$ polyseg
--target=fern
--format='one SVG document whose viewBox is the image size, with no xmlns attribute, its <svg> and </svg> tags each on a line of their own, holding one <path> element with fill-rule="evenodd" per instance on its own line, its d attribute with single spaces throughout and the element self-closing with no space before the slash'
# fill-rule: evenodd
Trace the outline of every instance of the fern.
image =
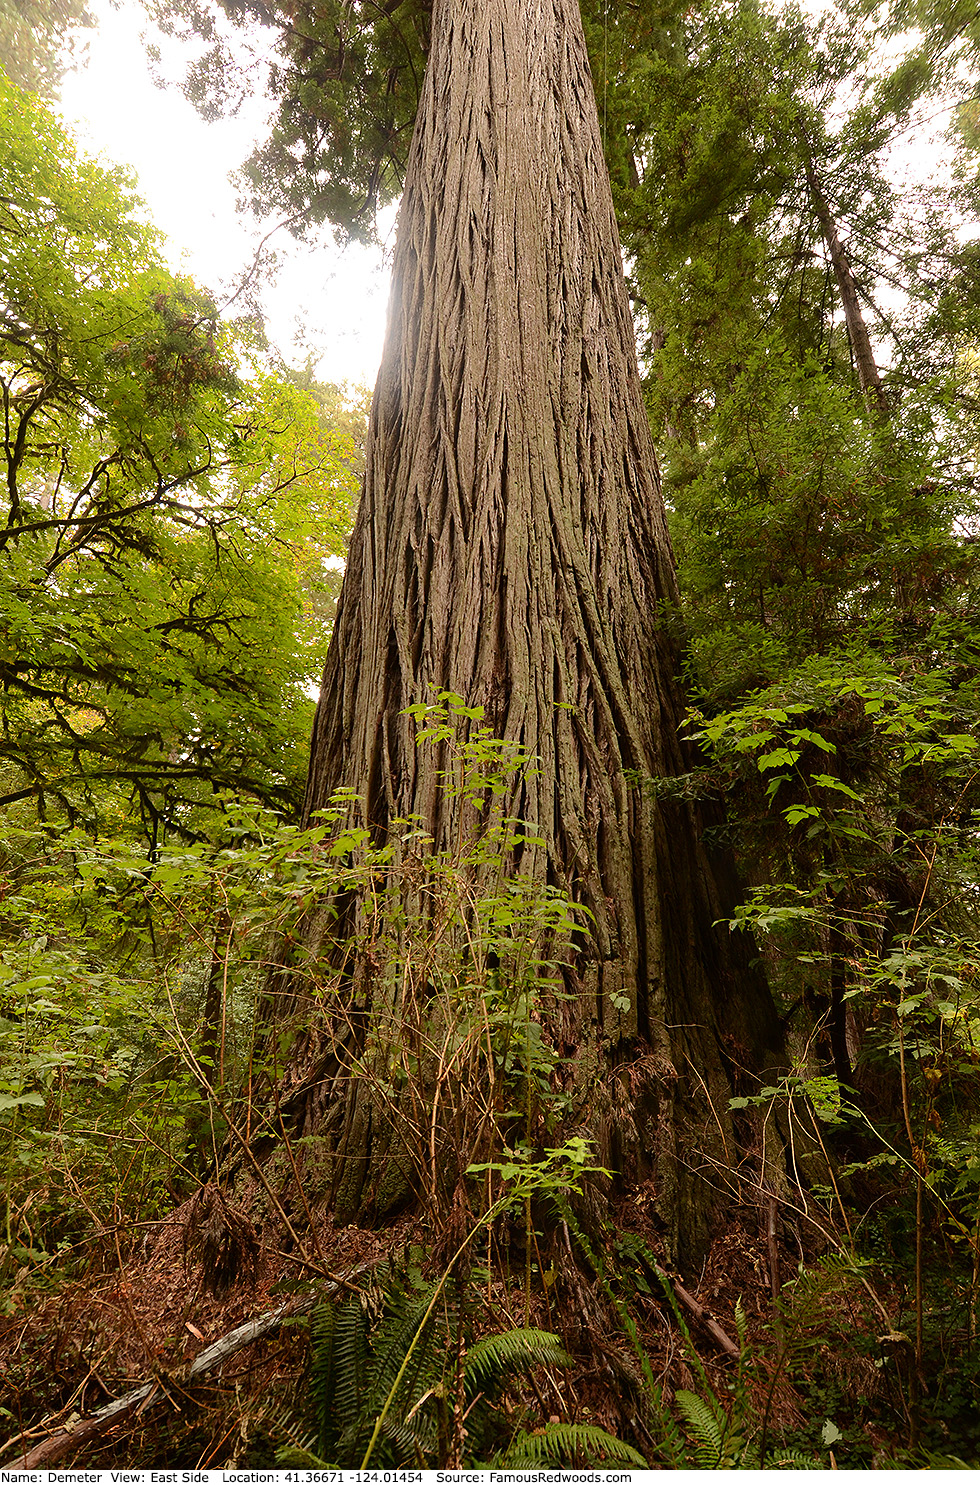
<svg viewBox="0 0 980 1485">
<path fill-rule="evenodd" d="M 332 1331 L 323 1331 L 329 1337 L 330 1357 L 318 1358 L 318 1347 L 314 1338 L 311 1371 L 311 1397 L 320 1452 L 329 1454 L 338 1448 L 345 1433 L 358 1419 L 368 1387 L 370 1356 L 368 1315 L 361 1299 L 352 1299 L 337 1306 Z"/>
<path fill-rule="evenodd" d="M 397 1384 L 397 1391 L 392 1399 L 396 1416 L 407 1413 L 420 1394 L 441 1375 L 441 1365 L 445 1360 L 445 1345 L 439 1358 L 435 1359 L 436 1320 L 434 1315 L 425 1318 L 436 1286 L 428 1285 L 410 1295 L 393 1294 L 390 1310 L 376 1336 L 372 1350 L 368 1395 L 379 1412 Z M 424 1324 L 425 1329 L 414 1349 L 404 1373 L 399 1377 L 410 1347 Z"/>
<path fill-rule="evenodd" d="M 380 1436 L 382 1442 L 381 1453 L 386 1455 L 400 1468 L 414 1467 L 424 1469 L 427 1465 L 427 1451 L 423 1444 L 432 1442 L 421 1438 L 415 1419 L 409 1421 L 389 1416 L 382 1425 Z M 362 1453 L 362 1443 L 369 1436 L 369 1429 L 365 1427 L 356 1453 Z"/>
<path fill-rule="evenodd" d="M 311 1351 L 310 1395 L 314 1402 L 312 1422 L 314 1430 L 314 1439 L 321 1455 L 328 1455 L 337 1438 L 332 1409 L 326 1406 L 326 1399 L 333 1399 L 334 1360 L 338 1310 L 333 1306 L 326 1304 L 317 1307 L 310 1316 Z"/>
<path fill-rule="evenodd" d="M 436 1288 L 432 1283 L 405 1291 L 390 1283 L 370 1310 L 363 1299 L 349 1299 L 317 1307 L 310 1317 L 311 1362 L 309 1372 L 308 1417 L 314 1431 L 309 1440 L 284 1426 L 290 1445 L 278 1454 L 280 1463 L 312 1468 L 331 1458 L 340 1467 L 358 1466 L 372 1440 L 378 1468 L 430 1468 L 447 1445 L 447 1421 L 456 1409 L 451 1391 L 457 1383 L 454 1362 L 461 1306 L 444 1293 L 440 1305 L 431 1307 Z M 567 1369 L 572 1360 L 555 1335 L 532 1327 L 493 1334 L 474 1344 L 464 1356 L 461 1403 L 467 1404 L 467 1437 L 472 1450 L 492 1427 L 499 1441 L 500 1419 L 486 1402 L 510 1374 L 528 1372 L 541 1365 Z"/>
<path fill-rule="evenodd" d="M 562 1465 L 583 1458 L 589 1463 L 609 1462 L 646 1470 L 649 1464 L 636 1450 L 598 1426 L 579 1424 L 550 1424 L 539 1431 L 517 1433 L 506 1451 L 493 1462 L 496 1467 L 519 1468 L 533 1468 L 546 1464 Z"/>
<path fill-rule="evenodd" d="M 765 1468 L 769 1470 L 825 1470 L 824 1462 L 799 1451 L 787 1448 L 782 1448 L 767 1453 Z"/>
<path fill-rule="evenodd" d="M 486 1392 L 505 1372 L 526 1371 L 534 1367 L 548 1365 L 564 1369 L 572 1365 L 572 1359 L 552 1333 L 530 1328 L 520 1328 L 486 1337 L 470 1348 L 465 1359 L 464 1386 L 466 1396 L 469 1401 L 479 1392 Z"/>
<path fill-rule="evenodd" d="M 729 1464 L 726 1444 L 729 1431 L 729 1420 L 713 1392 L 704 1397 L 686 1390 L 680 1390 L 675 1393 L 675 1404 L 694 1437 L 696 1452 L 696 1467 L 700 1469 L 714 1469 Z"/>
<path fill-rule="evenodd" d="M 798 1277 L 785 1285 L 779 1301 L 779 1309 L 787 1348 L 786 1369 L 791 1372 L 795 1361 L 813 1345 L 809 1332 L 816 1326 L 822 1326 L 828 1301 L 837 1297 L 861 1279 L 861 1261 L 846 1253 L 831 1253 L 824 1255 L 810 1267 L 801 1271 Z"/>
<path fill-rule="evenodd" d="M 556 1204 L 561 1216 L 576 1239 L 598 1278 L 604 1292 L 615 1308 L 641 1366 L 645 1387 L 643 1401 L 660 1440 L 660 1451 L 671 1469 L 687 1467 L 686 1444 L 669 1409 L 664 1402 L 662 1390 L 654 1375 L 651 1363 L 630 1310 L 613 1288 L 606 1276 L 603 1262 L 594 1252 L 566 1199 L 556 1195 Z M 679 1313 L 673 1293 L 654 1256 L 640 1238 L 635 1238 L 632 1245 L 652 1274 L 664 1283 L 689 1343 L 689 1349 L 693 1351 L 683 1318 Z M 693 1360 L 706 1386 L 708 1378 L 695 1352 Z"/>
<path fill-rule="evenodd" d="M 287 1442 L 278 1449 L 276 1455 L 276 1464 L 282 1468 L 327 1469 L 332 1467 L 314 1451 L 315 1438 L 306 1435 L 289 1410 L 272 1415 L 272 1423 L 276 1431 L 285 1435 Z"/>
<path fill-rule="evenodd" d="M 683 1436 L 657 1384 L 630 1311 L 606 1278 L 602 1262 L 594 1253 L 566 1203 L 558 1202 L 561 1213 L 596 1273 L 606 1295 L 614 1305 L 641 1362 L 647 1390 L 647 1404 L 670 1469 L 777 1468 L 815 1469 L 823 1467 L 813 1457 L 783 1448 L 773 1453 L 765 1447 L 768 1407 L 759 1427 L 758 1409 L 746 1382 L 753 1359 L 746 1316 L 740 1300 L 735 1307 L 735 1324 L 739 1345 L 737 1370 L 727 1405 L 717 1395 L 692 1339 L 688 1323 L 671 1282 L 644 1241 L 634 1233 L 620 1237 L 619 1246 L 633 1265 L 642 1266 L 662 1290 L 684 1342 L 685 1354 L 700 1391 L 679 1390 L 675 1395 L 675 1405 L 692 1437 L 691 1443 Z M 812 1285 L 802 1275 L 797 1310 L 817 1309 L 826 1295 L 839 1287 L 844 1273 L 854 1278 L 854 1260 L 830 1259 Z"/>
</svg>

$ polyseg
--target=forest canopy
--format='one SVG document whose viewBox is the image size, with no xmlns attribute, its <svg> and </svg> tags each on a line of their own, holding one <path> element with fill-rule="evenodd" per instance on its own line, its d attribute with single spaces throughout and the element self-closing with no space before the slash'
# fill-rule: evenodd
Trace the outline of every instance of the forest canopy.
<svg viewBox="0 0 980 1485">
<path fill-rule="evenodd" d="M 6 83 L 2 99 L 6 171 L 17 192 L 5 195 L 0 256 L 7 511 L 0 543 L 4 590 L 3 757 L 5 804 L 30 798 L 43 819 L 53 807 L 73 822 L 136 808 L 154 843 L 161 829 L 192 835 L 222 789 L 242 792 L 288 813 L 302 787 L 303 751 L 332 578 L 324 560 L 343 553 L 358 459 L 354 438 L 329 404 L 268 363 L 252 326 L 223 322 L 208 295 L 163 267 L 157 234 L 145 222 L 126 179 L 83 160 L 43 107 Z"/>
</svg>

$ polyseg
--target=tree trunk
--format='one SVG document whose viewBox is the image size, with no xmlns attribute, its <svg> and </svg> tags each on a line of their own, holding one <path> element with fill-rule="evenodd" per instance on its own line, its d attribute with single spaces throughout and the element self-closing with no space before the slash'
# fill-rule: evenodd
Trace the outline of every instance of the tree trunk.
<svg viewBox="0 0 980 1485">
<path fill-rule="evenodd" d="M 888 422 L 890 412 L 887 397 L 875 359 L 870 337 L 861 307 L 856 281 L 840 237 L 834 216 L 820 186 L 806 138 L 800 133 L 800 139 L 809 194 L 829 256 L 844 313 L 847 332 L 859 385 L 867 407 L 873 418 L 883 422 Z"/>
<path fill-rule="evenodd" d="M 735 1151 L 727 1102 L 736 1080 L 778 1060 L 780 1030 L 767 990 L 738 937 L 715 925 L 735 900 L 727 865 L 709 863 L 694 807 L 660 800 L 650 781 L 674 777 L 691 765 L 677 737 L 683 710 L 668 616 L 677 595 L 658 475 L 643 399 L 618 238 L 577 0 L 436 0 L 431 51 L 400 213 L 386 345 L 372 410 L 364 487 L 314 729 L 305 817 L 323 808 L 338 787 L 357 791 L 372 835 L 383 841 L 395 820 L 418 816 L 440 851 L 460 833 L 460 803 L 441 787 L 438 758 L 418 748 L 408 706 L 449 691 L 484 709 L 492 732 L 538 756 L 538 770 L 515 781 L 507 807 L 541 843 L 518 847 L 513 869 L 560 888 L 592 913 L 591 931 L 565 976 L 574 996 L 550 1007 L 548 1029 L 604 1160 L 631 1178 L 652 1177 L 665 1229 L 681 1252 L 702 1248 L 725 1200 L 714 1191 Z M 363 1099 L 345 1110 L 340 1150 L 359 1172 L 353 1187 L 341 1176 L 349 1205 L 379 1200 L 372 1183 L 371 1114 Z"/>
</svg>

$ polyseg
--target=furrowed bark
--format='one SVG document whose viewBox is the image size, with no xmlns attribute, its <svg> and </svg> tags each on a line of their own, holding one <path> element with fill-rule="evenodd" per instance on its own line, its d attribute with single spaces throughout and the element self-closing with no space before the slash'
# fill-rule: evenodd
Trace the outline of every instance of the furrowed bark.
<svg viewBox="0 0 980 1485">
<path fill-rule="evenodd" d="M 306 806 L 307 820 L 342 786 L 362 796 L 366 822 L 380 839 L 397 818 L 420 816 L 439 850 L 454 841 L 460 822 L 403 709 L 447 689 L 484 708 L 493 732 L 539 756 L 539 772 L 519 780 L 509 807 L 545 844 L 523 848 L 518 868 L 565 890 L 592 912 L 591 936 L 568 975 L 575 1001 L 554 1007 L 553 1033 L 580 1088 L 592 1087 L 592 1123 L 605 1161 L 637 1177 L 654 1173 L 665 1227 L 682 1249 L 702 1246 L 709 1228 L 714 1164 L 735 1152 L 727 1104 L 734 1068 L 756 1071 L 778 1055 L 780 1030 L 764 984 L 726 928 L 713 926 L 732 908 L 733 885 L 709 863 L 693 807 L 659 802 L 639 781 L 675 776 L 690 765 L 677 738 L 683 709 L 668 618 L 677 591 L 657 470 L 638 374 L 633 328 L 577 0 L 436 0 L 430 57 L 401 205 L 387 337 L 372 413 L 364 488 L 315 724 Z M 369 1172 L 364 1111 L 346 1118 L 345 1150 Z"/>
</svg>

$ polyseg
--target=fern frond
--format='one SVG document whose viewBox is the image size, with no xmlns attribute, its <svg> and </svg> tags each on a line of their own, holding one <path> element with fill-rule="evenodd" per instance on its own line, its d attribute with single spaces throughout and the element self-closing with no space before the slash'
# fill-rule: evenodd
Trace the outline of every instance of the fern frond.
<svg viewBox="0 0 980 1485">
<path fill-rule="evenodd" d="M 651 1398 L 659 1401 L 660 1390 L 655 1378 L 650 1360 L 630 1311 L 608 1281 L 602 1259 L 594 1251 L 566 1199 L 556 1195 L 556 1206 L 562 1218 L 575 1238 L 596 1274 L 604 1293 L 613 1305 L 622 1322 L 640 1363 Z M 650 1259 L 656 1273 L 660 1273 L 651 1254 Z M 637 1247 L 645 1249 L 646 1245 L 639 1241 Z"/>
<path fill-rule="evenodd" d="M 687 1440 L 683 1436 L 669 1408 L 664 1404 L 661 1391 L 658 1387 L 656 1396 L 650 1399 L 650 1425 L 659 1436 L 658 1453 L 665 1456 L 668 1466 L 672 1469 L 689 1468 Z"/>
<path fill-rule="evenodd" d="M 413 1420 L 413 1424 L 406 1424 L 400 1421 L 392 1421 L 388 1418 L 382 1428 L 381 1438 L 390 1450 L 393 1459 L 400 1468 L 429 1468 L 431 1462 L 427 1455 L 432 1443 L 432 1439 L 426 1439 Z M 383 1454 L 389 1451 L 383 1446 Z"/>
<path fill-rule="evenodd" d="M 464 1370 L 464 1389 L 468 1399 L 481 1391 L 485 1392 L 507 1372 L 520 1371 L 525 1372 L 539 1366 L 550 1365 L 564 1370 L 573 1364 L 572 1358 L 552 1333 L 533 1328 L 515 1328 L 504 1332 L 488 1336 L 472 1346 L 466 1356 Z"/>
<path fill-rule="evenodd" d="M 854 1284 L 859 1277 L 860 1262 L 846 1253 L 831 1253 L 824 1255 L 810 1267 L 802 1270 L 795 1279 L 790 1281 L 784 1286 L 779 1306 L 785 1327 L 802 1333 L 821 1321 L 826 1303 Z"/>
<path fill-rule="evenodd" d="M 379 1413 L 397 1382 L 397 1392 L 392 1401 L 396 1416 L 405 1416 L 417 1400 L 420 1393 L 440 1378 L 447 1353 L 445 1326 L 435 1314 L 425 1317 L 434 1291 L 434 1285 L 427 1285 L 408 1296 L 395 1296 L 391 1311 L 375 1335 L 368 1393 L 370 1408 Z M 399 1376 L 413 1341 L 424 1324 L 426 1332 L 420 1336 L 404 1373 Z M 362 1396 L 361 1405 L 363 1411 L 366 1398 Z M 444 1343 L 437 1347 L 437 1337 Z"/>
<path fill-rule="evenodd" d="M 647 1469 L 647 1461 L 635 1449 L 598 1426 L 579 1424 L 550 1424 L 541 1430 L 531 1433 L 521 1431 L 515 1435 L 504 1455 L 493 1463 L 512 1468 L 532 1468 L 549 1463 L 558 1465 L 583 1458 L 589 1463 L 608 1462 L 632 1466 L 639 1469 Z"/>
<path fill-rule="evenodd" d="M 777 1449 L 767 1453 L 765 1467 L 767 1469 L 798 1470 L 825 1470 L 825 1462 L 796 1450 L 784 1449 Z"/>
<path fill-rule="evenodd" d="M 728 1419 L 716 1398 L 710 1392 L 707 1398 L 683 1389 L 675 1393 L 676 1405 L 693 1435 L 697 1453 L 698 1467 L 704 1469 L 717 1468 L 721 1463 L 725 1454 L 726 1437 L 728 1430 Z"/>
<path fill-rule="evenodd" d="M 593 1251 L 567 1200 L 556 1194 L 555 1205 L 596 1273 L 604 1293 L 615 1308 L 640 1364 L 645 1384 L 643 1401 L 650 1421 L 659 1429 L 661 1440 L 660 1449 L 672 1469 L 684 1467 L 687 1453 L 685 1443 L 669 1410 L 664 1403 L 662 1389 L 655 1376 L 652 1364 L 630 1310 L 607 1279 L 602 1261 Z M 691 1362 L 707 1386 L 709 1380 L 690 1340 L 685 1321 L 668 1280 L 661 1270 L 653 1253 L 641 1239 L 630 1237 L 633 1251 L 647 1267 L 652 1277 L 658 1278 L 664 1286 L 691 1353 Z"/>
<path fill-rule="evenodd" d="M 431 1428 L 428 1414 L 422 1411 L 408 1422 L 389 1413 L 383 1421 L 372 1451 L 372 1469 L 427 1469 L 431 1467 L 435 1430 Z M 365 1412 L 350 1429 L 345 1431 L 337 1450 L 339 1469 L 358 1469 L 374 1433 L 376 1412 Z"/>
<path fill-rule="evenodd" d="M 747 1317 L 741 1297 L 738 1297 L 735 1308 L 735 1325 L 740 1351 L 743 1355 L 747 1351 L 748 1341 L 748 1326 Z"/>
<path fill-rule="evenodd" d="M 276 1463 L 284 1468 L 298 1468 L 321 1469 L 331 1467 L 314 1452 L 315 1437 L 309 1435 L 290 1410 L 273 1412 L 268 1428 L 274 1438 L 277 1434 L 284 1435 L 285 1441 L 276 1452 Z"/>
<path fill-rule="evenodd" d="M 310 1340 L 311 1352 L 308 1397 L 314 1434 L 308 1448 L 318 1447 L 320 1453 L 329 1453 L 331 1444 L 335 1442 L 337 1431 L 333 1420 L 335 1375 L 334 1350 L 337 1321 L 337 1309 L 328 1302 L 316 1306 L 310 1316 Z"/>
<path fill-rule="evenodd" d="M 338 1436 L 361 1416 L 364 1399 L 367 1393 L 370 1362 L 369 1325 L 367 1314 L 360 1300 L 355 1299 L 338 1306 L 333 1342 L 332 1383 L 328 1397 L 322 1400 L 322 1405 L 329 1410 L 329 1415 L 321 1412 L 321 1417 L 329 1417 L 330 1424 Z"/>
<path fill-rule="evenodd" d="M 701 1386 L 711 1395 L 712 1389 L 707 1372 L 693 1341 L 688 1323 L 671 1281 L 667 1274 L 658 1268 L 657 1273 L 661 1283 L 664 1295 L 672 1311 L 675 1321 L 684 1341 L 684 1352 L 686 1360 Z"/>
</svg>

